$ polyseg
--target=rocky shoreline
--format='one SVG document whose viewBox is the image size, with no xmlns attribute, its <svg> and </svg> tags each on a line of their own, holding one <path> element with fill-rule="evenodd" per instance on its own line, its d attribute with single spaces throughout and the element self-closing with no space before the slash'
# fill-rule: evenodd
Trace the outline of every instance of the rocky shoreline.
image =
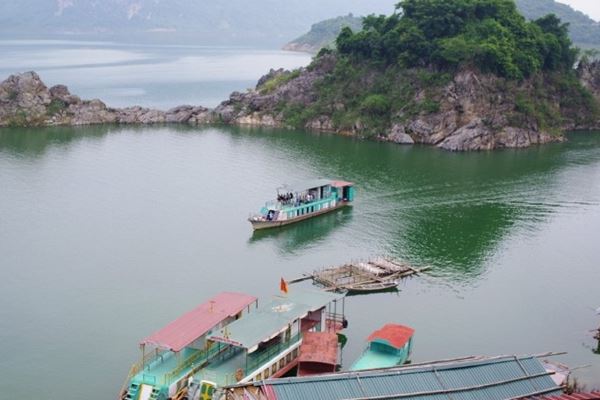
<svg viewBox="0 0 600 400">
<path fill-rule="evenodd" d="M 73 126 L 116 123 L 121 124 L 187 123 L 200 124 L 212 122 L 212 112 L 207 108 L 199 106 L 182 105 L 166 111 L 135 106 L 123 108 L 111 108 L 99 99 L 83 100 L 79 97 L 70 93 L 69 89 L 63 85 L 58 85 L 48 88 L 34 71 L 11 76 L 0 84 L 0 126 L 55 126 L 66 125 Z"/>
<path fill-rule="evenodd" d="M 255 89 L 244 93 L 233 92 L 228 99 L 213 109 L 200 106 L 182 105 L 166 111 L 141 107 L 111 108 L 98 99 L 84 100 L 70 93 L 66 86 L 59 85 L 48 88 L 34 71 L 11 76 L 0 84 L 0 126 L 72 126 L 102 124 L 155 124 L 172 123 L 197 125 L 217 123 L 272 127 L 289 127 L 281 108 L 281 104 L 309 105 L 318 100 L 317 83 L 333 71 L 335 64 L 334 57 L 321 57 L 317 62 L 294 73 L 282 70 L 273 70 L 260 79 Z M 426 144 L 452 151 L 487 150 L 501 148 L 519 148 L 565 140 L 563 134 L 544 131 L 531 120 L 525 120 L 517 127 L 507 117 L 515 106 L 513 99 L 497 90 L 499 83 L 496 78 L 466 70 L 459 73 L 445 86 L 436 112 L 422 113 L 395 124 L 372 138 L 400 144 Z M 331 132 L 359 137 L 364 137 L 360 119 L 351 128 L 340 129 L 335 126 L 331 114 L 316 115 L 304 124 L 304 129 Z M 576 73 L 581 82 L 600 103 L 600 62 L 581 64 Z M 567 118 L 563 122 L 563 130 L 599 129 L 600 122 L 583 124 Z M 269 87 L 269 82 L 278 81 L 278 86 Z M 343 103 L 334 107 L 344 108 Z M 415 97 L 424 95 L 417 92 Z"/>
</svg>

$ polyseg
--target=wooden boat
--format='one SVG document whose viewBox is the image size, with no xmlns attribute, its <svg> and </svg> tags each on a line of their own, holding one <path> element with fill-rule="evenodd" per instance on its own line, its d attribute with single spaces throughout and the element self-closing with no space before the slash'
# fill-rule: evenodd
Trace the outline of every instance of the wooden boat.
<svg viewBox="0 0 600 400">
<path fill-rule="evenodd" d="M 355 194 L 354 184 L 350 182 L 321 179 L 291 186 L 287 185 L 277 189 L 277 199 L 266 203 L 259 212 L 248 219 L 254 230 L 269 229 L 288 225 L 336 210 L 349 205 L 353 202 Z"/>
<path fill-rule="evenodd" d="M 291 281 L 292 284 L 304 280 L 311 279 L 318 285 L 329 291 L 333 291 L 353 293 L 368 293 L 392 290 L 396 288 L 401 280 L 408 277 L 419 273 L 428 269 L 428 267 L 417 269 L 405 263 L 382 257 L 379 257 L 366 262 L 353 262 L 340 266 L 314 271 L 313 273 L 302 278 Z"/>
<path fill-rule="evenodd" d="M 327 332 L 306 332 L 303 337 L 303 341 L 300 347 L 300 353 L 297 371 L 297 376 L 310 376 L 336 372 L 338 361 L 338 336 L 335 332 L 329 331 Z"/>
<path fill-rule="evenodd" d="M 392 291 L 396 291 L 399 284 L 399 280 L 391 280 L 386 282 L 376 282 L 372 283 L 360 284 L 354 286 L 348 289 L 348 294 L 360 294 L 371 293 Z"/>
<path fill-rule="evenodd" d="M 352 364 L 350 370 L 354 371 L 361 370 L 392 367 L 404 364 L 408 361 L 412 348 L 412 340 L 414 333 L 414 329 L 406 326 L 395 324 L 386 324 L 384 327 L 372 333 L 367 339 L 368 344 L 361 357 Z"/>
<path fill-rule="evenodd" d="M 142 353 L 141 361 L 135 364 L 131 369 L 120 394 L 121 400 L 145 400 L 177 398 L 185 393 L 189 378 L 205 363 L 212 357 L 216 357 L 215 348 L 210 348 L 207 344 L 207 337 L 213 330 L 222 328 L 236 321 L 247 317 L 257 306 L 257 298 L 246 294 L 225 292 L 216 296 L 187 313 L 140 342 Z"/>
</svg>

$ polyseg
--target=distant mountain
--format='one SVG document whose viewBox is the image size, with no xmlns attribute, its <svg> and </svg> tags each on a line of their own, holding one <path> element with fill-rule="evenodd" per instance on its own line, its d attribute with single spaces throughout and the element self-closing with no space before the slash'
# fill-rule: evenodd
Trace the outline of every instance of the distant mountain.
<svg viewBox="0 0 600 400">
<path fill-rule="evenodd" d="M 523 15 L 530 19 L 536 19 L 548 14 L 555 14 L 564 22 L 569 23 L 570 36 L 575 44 L 581 47 L 600 47 L 600 23 L 594 20 L 582 12 L 578 11 L 567 5 L 553 0 L 516 0 L 516 4 Z"/>
<path fill-rule="evenodd" d="M 312 53 L 318 52 L 321 48 L 331 46 L 343 27 L 350 27 L 353 31 L 362 30 L 362 17 L 356 17 L 351 14 L 348 15 L 325 20 L 312 25 L 311 30 L 307 33 L 290 42 L 283 47 L 284 50 L 297 51 Z"/>
<path fill-rule="evenodd" d="M 36 38 L 109 39 L 117 40 L 191 42 L 198 44 L 253 45 L 279 46 L 306 31 L 316 21 L 350 13 L 361 15 L 372 13 L 388 13 L 397 0 L 252 0 L 215 0 L 211 1 L 191 0 L 19 0 L 0 2 L 0 34 L 2 38 Z"/>
<path fill-rule="evenodd" d="M 516 0 L 517 7 L 524 16 L 529 19 L 537 19 L 548 14 L 555 14 L 564 22 L 569 23 L 570 37 L 576 45 L 583 48 L 595 47 L 600 49 L 600 23 L 592 19 L 584 13 L 575 10 L 569 6 L 552 0 Z M 286 44 L 283 49 L 316 53 L 319 49 L 332 45 L 342 28 L 348 26 L 355 30 L 360 30 L 362 18 L 351 16 L 339 17 L 322 21 L 313 25 L 310 31 Z M 390 14 L 391 10 L 385 13 Z"/>
</svg>

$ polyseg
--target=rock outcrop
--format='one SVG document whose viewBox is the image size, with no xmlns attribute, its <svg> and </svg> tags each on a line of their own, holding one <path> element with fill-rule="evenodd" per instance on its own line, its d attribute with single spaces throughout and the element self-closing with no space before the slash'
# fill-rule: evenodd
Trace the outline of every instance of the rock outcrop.
<svg viewBox="0 0 600 400">
<path fill-rule="evenodd" d="M 202 124 L 212 121 L 212 111 L 204 107 L 179 106 L 167 111 L 145 108 L 137 106 L 124 108 L 111 108 L 98 99 L 88 100 L 81 100 L 78 96 L 71 94 L 68 88 L 63 85 L 58 85 L 48 88 L 34 71 L 21 74 L 13 75 L 0 84 L 0 126 L 41 126 L 64 125 L 85 125 L 110 123 L 129 124 L 187 123 L 196 124 Z"/>
<path fill-rule="evenodd" d="M 597 121 L 590 121 L 585 114 L 589 110 L 579 110 L 576 105 L 568 109 L 560 94 L 551 87 L 545 92 L 544 105 L 552 111 L 561 112 L 562 124 L 558 129 L 550 129 L 540 126 L 536 114 L 528 111 L 519 112 L 519 95 L 531 99 L 545 82 L 536 82 L 534 78 L 520 82 L 510 82 L 491 74 L 483 74 L 472 69 L 465 69 L 460 71 L 445 85 L 437 89 L 433 98 L 437 106 L 435 110 L 409 114 L 402 109 L 393 111 L 393 122 L 387 127 L 375 133 L 376 139 L 403 144 L 427 144 L 453 151 L 484 150 L 503 148 L 521 148 L 543 143 L 558 142 L 565 140 L 560 130 L 587 129 L 597 129 L 600 125 Z M 335 55 L 320 56 L 309 68 L 302 69 L 294 75 L 285 71 L 272 71 L 261 79 L 254 90 L 244 93 L 233 93 L 230 98 L 215 109 L 215 114 L 225 123 L 274 126 L 281 127 L 290 125 L 283 112 L 284 105 L 306 110 L 318 100 L 318 85 L 334 70 L 336 64 Z M 342 102 L 325 106 L 326 111 L 304 121 L 304 128 L 366 137 L 366 126 L 358 116 L 350 126 L 340 127 L 335 125 L 333 115 L 336 111 L 344 110 L 346 105 Z M 578 76 L 585 87 L 600 101 L 600 62 L 579 66 Z M 414 105 L 421 102 L 430 88 L 416 88 L 414 92 Z M 269 82 L 284 82 L 275 88 L 269 87 Z M 368 81 L 371 77 L 365 76 L 363 80 Z"/>
<path fill-rule="evenodd" d="M 197 106 L 183 105 L 164 111 L 142 107 L 112 108 L 99 100 L 83 100 L 69 92 L 67 86 L 59 85 L 48 88 L 36 73 L 30 72 L 11 76 L 0 84 L 0 126 L 86 125 L 111 123 L 122 124 L 160 124 L 165 123 L 194 124 L 223 123 L 227 124 L 278 127 L 292 126 L 291 117 L 285 113 L 291 108 L 298 110 L 307 109 L 321 100 L 319 96 L 320 83 L 333 74 L 337 62 L 334 54 L 324 54 L 308 67 L 296 71 L 272 70 L 260 79 L 255 89 L 242 93 L 236 92 L 214 109 Z M 519 88 L 512 87 L 496 76 L 466 69 L 461 71 L 436 91 L 434 99 L 436 103 L 435 109 L 408 112 L 405 108 L 393 111 L 392 123 L 369 136 L 380 140 L 403 144 L 428 144 L 452 151 L 483 150 L 502 148 L 518 148 L 565 140 L 560 132 L 547 130 L 540 126 L 534 116 L 519 114 L 519 118 L 514 118 L 517 105 L 516 93 L 533 93 L 536 85 L 531 81 L 518 82 Z M 333 132 L 361 137 L 367 136 L 368 124 L 359 117 L 342 127 L 335 123 L 334 113 L 346 111 L 345 101 L 336 101 L 302 121 L 304 129 Z M 577 77 L 590 94 L 600 101 L 600 62 L 579 64 Z M 576 103 L 571 111 L 561 115 L 562 129 L 599 129 L 599 121 L 586 119 Z M 553 110 L 562 110 L 565 106 L 559 95 L 550 91 L 544 103 Z M 428 90 L 414 89 L 414 104 L 422 102 Z M 363 79 L 368 82 L 372 78 L 367 76 Z"/>
</svg>

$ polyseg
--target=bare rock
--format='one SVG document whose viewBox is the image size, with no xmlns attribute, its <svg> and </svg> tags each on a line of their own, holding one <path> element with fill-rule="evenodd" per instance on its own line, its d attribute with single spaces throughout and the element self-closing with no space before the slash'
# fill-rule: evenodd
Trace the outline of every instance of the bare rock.
<svg viewBox="0 0 600 400">
<path fill-rule="evenodd" d="M 394 124 L 391 130 L 387 136 L 387 139 L 392 142 L 399 144 L 414 144 L 415 142 L 413 138 L 407 133 L 404 126 L 400 124 Z"/>
</svg>

